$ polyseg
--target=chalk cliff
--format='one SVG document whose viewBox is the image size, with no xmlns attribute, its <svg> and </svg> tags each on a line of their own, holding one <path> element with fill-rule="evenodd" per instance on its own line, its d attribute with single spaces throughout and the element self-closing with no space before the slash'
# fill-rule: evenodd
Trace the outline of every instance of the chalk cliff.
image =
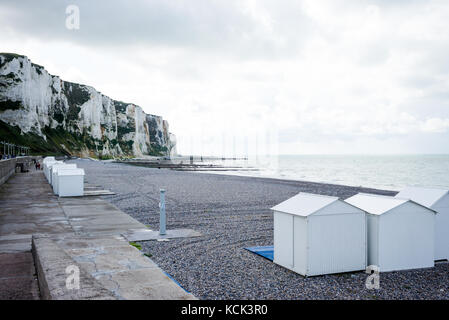
<svg viewBox="0 0 449 320">
<path fill-rule="evenodd" d="M 137 105 L 114 100 L 102 94 L 90 86 L 64 81 L 57 76 L 51 75 L 42 67 L 31 62 L 27 57 L 9 53 L 0 53 L 0 139 L 18 144 L 29 146 L 35 153 L 60 153 L 81 156 L 92 156 L 103 158 L 122 156 L 167 155 L 175 153 L 175 136 L 169 132 L 169 124 L 159 116 L 147 114 Z"/>
</svg>

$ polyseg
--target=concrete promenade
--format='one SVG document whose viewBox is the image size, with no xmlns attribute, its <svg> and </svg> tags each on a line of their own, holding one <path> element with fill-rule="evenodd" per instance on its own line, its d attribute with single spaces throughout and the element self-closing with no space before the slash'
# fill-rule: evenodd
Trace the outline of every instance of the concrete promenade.
<svg viewBox="0 0 449 320">
<path fill-rule="evenodd" d="M 18 173 L 11 176 L 0 188 L 0 299 L 195 299 L 192 295 L 186 292 L 168 277 L 154 262 L 128 243 L 121 235 L 125 233 L 148 229 L 142 224 L 99 197 L 59 198 L 54 195 L 42 172 L 32 170 L 27 173 Z M 66 288 L 66 281 L 72 269 L 66 270 L 70 266 L 78 268 L 80 276 L 80 289 Z"/>
</svg>

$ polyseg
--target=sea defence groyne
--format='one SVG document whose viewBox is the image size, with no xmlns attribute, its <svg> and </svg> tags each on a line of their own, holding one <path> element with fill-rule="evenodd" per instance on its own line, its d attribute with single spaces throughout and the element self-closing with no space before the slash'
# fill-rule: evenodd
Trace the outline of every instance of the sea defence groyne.
<svg viewBox="0 0 449 320">
<path fill-rule="evenodd" d="M 164 169 L 168 169 L 178 171 L 205 171 L 209 172 L 228 171 L 259 171 L 259 168 L 250 167 L 248 166 L 228 165 L 207 163 L 208 160 L 248 160 L 245 158 L 206 158 L 196 159 L 194 163 L 193 158 L 181 158 L 166 160 L 168 159 L 127 159 L 121 160 L 117 159 L 112 162 L 116 163 L 120 163 L 151 168 Z M 202 163 L 204 159 L 206 163 Z"/>
</svg>

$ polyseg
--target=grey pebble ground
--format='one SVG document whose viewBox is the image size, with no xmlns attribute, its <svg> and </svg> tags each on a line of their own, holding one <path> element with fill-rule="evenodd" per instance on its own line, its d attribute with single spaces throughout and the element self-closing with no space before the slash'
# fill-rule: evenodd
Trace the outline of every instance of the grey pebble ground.
<svg viewBox="0 0 449 320">
<path fill-rule="evenodd" d="M 174 171 L 87 160 L 71 160 L 86 170 L 87 183 L 99 185 L 116 193 L 116 195 L 104 197 L 126 213 L 155 230 L 159 228 L 159 188 L 166 188 L 167 229 L 189 228 L 199 231 L 203 236 L 197 238 L 173 239 L 167 242 L 149 241 L 141 242 L 144 251 L 165 271 L 190 292 L 200 299 L 449 299 L 449 263 L 438 263 L 435 268 L 381 274 L 379 290 L 365 288 L 366 273 L 360 272 L 330 275 L 306 278 L 279 266 L 244 249 L 249 246 L 273 245 L 273 218 L 269 208 L 301 191 L 336 196 L 347 198 L 359 192 L 367 192 L 390 195 L 396 192 L 326 184 Z"/>
</svg>

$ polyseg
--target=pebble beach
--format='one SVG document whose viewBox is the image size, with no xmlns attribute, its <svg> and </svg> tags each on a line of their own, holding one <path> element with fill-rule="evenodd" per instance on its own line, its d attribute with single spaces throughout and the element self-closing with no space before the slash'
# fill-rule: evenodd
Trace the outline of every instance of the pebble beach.
<svg viewBox="0 0 449 320">
<path fill-rule="evenodd" d="M 345 199 L 359 192 L 387 195 L 396 195 L 395 191 L 372 189 L 310 182 L 174 171 L 167 169 L 148 168 L 116 163 L 77 159 L 69 161 L 85 169 L 87 183 L 114 191 L 115 195 L 102 197 L 123 211 L 155 231 L 159 228 L 159 188 L 166 189 L 167 229 L 193 229 L 201 233 L 201 237 L 173 239 L 166 241 L 140 241 L 143 251 L 186 290 L 200 299 L 409 299 L 449 299 L 449 264 L 445 262 L 437 263 L 435 268 L 384 273 L 380 274 L 380 289 L 365 289 L 366 272 L 358 272 L 311 277 L 307 278 L 283 268 L 264 258 L 247 251 L 243 247 L 273 245 L 273 216 L 269 208 L 300 192 L 307 192 L 341 197 Z"/>
</svg>

